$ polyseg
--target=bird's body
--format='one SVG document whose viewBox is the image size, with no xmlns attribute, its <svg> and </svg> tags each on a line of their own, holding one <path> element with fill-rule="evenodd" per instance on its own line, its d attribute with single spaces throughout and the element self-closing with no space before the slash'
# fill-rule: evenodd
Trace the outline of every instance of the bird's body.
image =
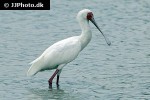
<svg viewBox="0 0 150 100">
<path fill-rule="evenodd" d="M 32 62 L 31 63 L 32 65 L 29 70 L 27 74 L 29 75 L 27 76 L 31 76 L 37 73 L 37 72 L 49 69 L 49 70 L 54 69 L 56 69 L 59 65 L 64 64 L 66 64 L 70 62 L 75 59 L 78 55 L 81 49 L 81 44 L 79 40 L 78 39 L 79 37 L 77 36 L 75 37 L 71 37 L 60 41 L 54 44 L 45 50 L 41 56 L 36 59 Z"/>
<path fill-rule="evenodd" d="M 36 59 L 32 62 L 31 61 L 31 66 L 28 71 L 27 74 L 29 76 L 35 75 L 37 72 L 45 70 L 57 69 L 51 78 L 50 77 L 49 84 L 52 84 L 52 81 L 56 74 L 59 76 L 60 73 L 63 67 L 67 64 L 75 59 L 78 55 L 87 45 L 90 41 L 92 37 L 92 33 L 89 24 L 89 20 L 93 21 L 95 19 L 91 19 L 93 18 L 93 15 L 91 11 L 87 9 L 83 9 L 85 10 L 80 11 L 77 16 L 77 19 L 79 23 L 82 30 L 82 31 L 81 35 L 77 36 L 74 36 L 57 42 L 52 45 L 43 52 L 41 56 Z M 57 77 L 57 85 L 58 83 L 59 77 Z M 109 42 L 106 38 L 106 42 L 108 43 Z M 95 24 L 98 25 L 95 23 L 93 22 L 95 26 Z M 103 36 L 105 37 L 104 34 Z M 97 27 L 99 26 L 96 26 Z"/>
</svg>

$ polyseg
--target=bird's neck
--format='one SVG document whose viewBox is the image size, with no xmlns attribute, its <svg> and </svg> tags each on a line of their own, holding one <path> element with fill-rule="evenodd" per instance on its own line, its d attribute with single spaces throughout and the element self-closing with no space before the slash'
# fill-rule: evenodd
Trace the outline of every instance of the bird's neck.
<svg viewBox="0 0 150 100">
<path fill-rule="evenodd" d="M 92 33 L 90 29 L 89 22 L 88 20 L 81 20 L 83 21 L 79 21 L 80 26 L 82 30 L 82 32 L 80 36 L 81 48 L 82 51 L 87 45 L 90 41 L 92 37 Z"/>
</svg>

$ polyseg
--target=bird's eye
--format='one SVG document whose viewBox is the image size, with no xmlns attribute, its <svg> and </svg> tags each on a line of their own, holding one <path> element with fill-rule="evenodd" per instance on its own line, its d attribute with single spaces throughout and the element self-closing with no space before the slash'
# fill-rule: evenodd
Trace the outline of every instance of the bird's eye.
<svg viewBox="0 0 150 100">
<path fill-rule="evenodd" d="M 87 19 L 89 20 L 93 18 L 93 13 L 91 12 L 90 11 L 87 15 Z"/>
</svg>

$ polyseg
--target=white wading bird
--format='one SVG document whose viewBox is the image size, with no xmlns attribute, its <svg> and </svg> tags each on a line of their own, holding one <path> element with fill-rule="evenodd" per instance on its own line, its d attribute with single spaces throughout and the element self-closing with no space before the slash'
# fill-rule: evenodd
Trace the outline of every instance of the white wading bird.
<svg viewBox="0 0 150 100">
<path fill-rule="evenodd" d="M 48 48 L 43 52 L 43 54 L 32 62 L 31 61 L 31 66 L 28 71 L 27 74 L 27 76 L 31 76 L 34 75 L 40 71 L 47 70 L 49 70 L 56 69 L 56 70 L 49 80 L 49 87 L 52 87 L 52 83 L 53 79 L 56 75 L 57 73 L 57 79 L 56 83 L 58 87 L 59 85 L 59 76 L 61 72 L 63 67 L 67 64 L 75 59 L 78 55 L 87 45 L 90 41 L 92 37 L 92 33 L 89 24 L 89 20 L 93 23 L 102 34 L 104 37 L 108 45 L 111 45 L 111 42 L 107 39 L 98 26 L 95 21 L 94 18 L 92 11 L 91 11 L 87 9 L 83 9 L 85 10 L 81 10 L 77 15 L 77 19 L 79 23 L 82 30 L 82 31 L 81 35 L 77 36 L 75 36 L 59 41 Z"/>
</svg>

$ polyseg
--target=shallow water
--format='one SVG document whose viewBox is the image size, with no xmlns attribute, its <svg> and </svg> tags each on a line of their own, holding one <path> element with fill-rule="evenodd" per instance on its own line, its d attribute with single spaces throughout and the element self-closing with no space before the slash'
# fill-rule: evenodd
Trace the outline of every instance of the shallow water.
<svg viewBox="0 0 150 100">
<path fill-rule="evenodd" d="M 53 0 L 51 3 L 51 10 L 47 11 L 0 11 L 0 60 L 0 100 L 64 100 L 134 100 L 149 100 L 150 98 L 150 34 L 150 0 L 106 0 L 100 1 L 96 0 L 90 1 L 79 1 L 67 0 L 64 2 Z M 95 18 L 101 29 L 105 33 L 112 43 L 109 47 L 102 36 L 94 26 L 90 22 L 93 34 L 93 37 L 90 43 L 80 54 L 77 59 L 65 66 L 60 77 L 60 87 L 58 90 L 54 82 L 53 89 L 49 91 L 47 81 L 54 71 L 45 71 L 33 77 L 27 77 L 26 72 L 30 66 L 27 64 L 37 57 L 48 47 L 59 40 L 72 36 L 80 34 L 81 30 L 75 18 L 77 12 L 84 8 L 88 8 L 93 11 Z"/>
</svg>

